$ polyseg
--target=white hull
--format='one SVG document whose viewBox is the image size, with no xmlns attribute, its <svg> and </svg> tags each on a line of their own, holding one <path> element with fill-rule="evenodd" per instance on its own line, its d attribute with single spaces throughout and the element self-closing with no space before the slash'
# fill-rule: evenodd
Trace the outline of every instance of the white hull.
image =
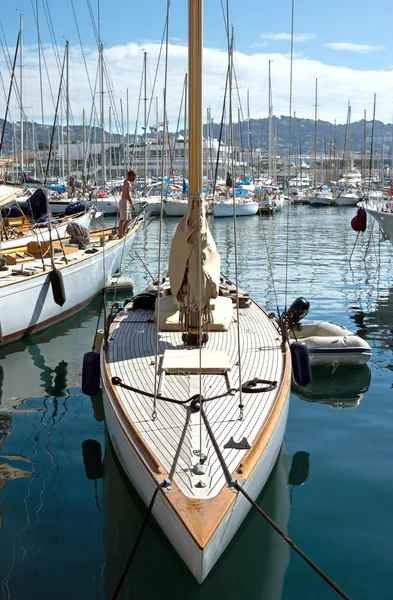
<svg viewBox="0 0 393 600">
<path fill-rule="evenodd" d="M 67 264 L 63 262 L 56 265 L 62 274 L 66 298 L 66 302 L 61 307 L 54 302 L 53 296 L 49 280 L 49 271 L 21 279 L 17 277 L 12 283 L 0 283 L 0 298 L 1 314 L 0 318 L 4 343 L 12 342 L 30 333 L 44 328 L 69 316 L 84 306 L 105 287 L 120 266 L 121 260 L 133 243 L 137 227 L 122 240 L 117 240 L 106 245 L 104 262 L 102 249 L 94 254 L 83 255 L 81 259 Z"/>
<path fill-rule="evenodd" d="M 234 500 L 231 508 L 226 514 L 206 546 L 202 550 L 195 542 L 179 517 L 174 511 L 164 494 L 159 493 L 153 508 L 153 514 L 160 527 L 198 582 L 202 583 L 233 537 L 250 509 L 250 505 L 243 495 L 234 493 Z M 113 413 L 108 396 L 108 392 L 104 381 L 103 390 L 105 415 L 108 430 L 115 450 L 124 470 L 145 504 L 149 505 L 157 484 L 152 478 L 150 472 L 126 434 L 121 424 L 121 416 Z M 273 435 L 252 474 L 244 484 L 244 488 L 255 501 L 263 488 L 274 466 L 283 442 L 288 414 L 289 402 L 287 402 L 278 422 Z"/>
<path fill-rule="evenodd" d="M 92 206 L 92 204 L 88 198 L 81 198 L 80 199 L 76 199 L 54 200 L 49 200 L 48 204 L 52 215 L 64 214 L 65 211 L 68 205 L 73 202 L 78 201 L 88 204 Z"/>
<path fill-rule="evenodd" d="M 361 366 L 367 363 L 371 356 L 371 349 L 367 342 L 359 336 L 341 326 L 326 322 L 321 322 L 313 324 L 300 324 L 295 332 L 297 340 L 306 344 L 309 354 L 311 367 L 340 365 L 347 366 Z M 290 334 L 293 343 L 294 335 L 292 331 Z"/>
<path fill-rule="evenodd" d="M 370 358 L 371 352 L 370 353 L 363 351 L 348 352 L 343 351 L 342 353 L 330 351 L 327 349 L 322 348 L 318 350 L 309 350 L 310 361 L 311 367 L 344 366 L 362 366 L 366 364 Z"/>
<path fill-rule="evenodd" d="M 225 217 L 234 217 L 234 209 L 232 201 L 227 203 L 213 203 L 213 211 L 214 217 L 218 218 Z M 257 214 L 258 210 L 258 204 L 253 202 L 248 203 L 236 203 L 236 217 L 247 216 L 251 216 Z"/>
<path fill-rule="evenodd" d="M 343 196 L 339 196 L 334 199 L 334 205 L 339 206 L 355 206 L 357 205 L 359 201 L 359 197 L 356 195 L 351 195 L 345 196 L 347 195 L 341 195 Z"/>
<path fill-rule="evenodd" d="M 101 198 L 97 197 L 94 201 L 94 204 L 99 212 L 103 212 L 107 215 L 118 215 L 118 208 L 120 196 L 107 196 Z"/>
<path fill-rule="evenodd" d="M 281 600 L 285 573 L 289 562 L 290 548 L 261 518 L 255 514 L 224 559 L 219 568 L 214 570 L 210 576 L 208 586 L 219 585 L 221 596 L 235 597 L 240 591 L 244 598 L 265 598 L 271 600 Z M 115 458 L 115 452 L 110 441 L 106 439 L 104 459 L 104 487 L 105 527 L 104 538 L 106 551 L 105 562 L 105 588 L 107 597 L 112 598 L 122 573 L 123 561 L 118 558 L 127 556 L 144 517 L 143 512 L 137 520 L 138 505 L 126 482 L 126 477 Z M 161 534 L 157 533 L 148 544 L 142 543 L 137 550 L 140 564 L 154 564 L 154 578 L 147 578 L 140 572 L 131 567 L 123 584 L 121 597 L 126 598 L 139 597 L 152 598 L 156 595 L 157 581 L 167 580 L 176 581 L 179 588 L 190 579 L 170 553 L 168 557 L 162 555 L 163 543 Z M 287 533 L 290 510 L 290 503 L 288 487 L 288 455 L 284 445 L 274 469 L 274 474 L 266 487 L 261 506 L 280 528 Z M 238 577 L 239 570 L 243 573 L 252 573 L 251 577 Z"/>
<path fill-rule="evenodd" d="M 143 209 L 146 213 L 149 212 L 154 215 L 157 215 L 161 213 L 161 201 L 155 201 L 157 200 L 152 201 L 147 198 L 141 198 L 140 200 L 136 201 L 135 205 L 137 213 L 140 213 L 143 206 Z"/>
<path fill-rule="evenodd" d="M 7 251 L 26 245 L 30 242 L 36 242 L 38 238 L 39 242 L 49 241 L 50 237 L 50 233 L 47 227 L 36 227 L 37 233 L 13 239 L 6 240 L 1 243 L 2 249 L 3 251 Z M 70 217 L 63 224 L 57 225 L 52 225 L 52 229 L 51 236 L 53 240 L 57 240 L 59 237 L 62 238 L 67 237 L 66 230 L 67 226 L 71 222 L 77 223 L 87 228 L 89 228 L 93 216 L 91 210 L 77 218 Z"/>
<path fill-rule="evenodd" d="M 393 212 L 389 212 L 388 210 L 384 209 L 384 204 L 380 207 L 375 203 L 361 203 L 361 206 L 365 209 L 367 213 L 375 219 L 388 236 L 392 245 L 393 245 Z"/>
<path fill-rule="evenodd" d="M 188 206 L 188 202 L 186 201 L 166 200 L 164 203 L 164 212 L 166 216 L 173 217 L 178 217 L 183 216 L 186 214 Z"/>
<path fill-rule="evenodd" d="M 112 196 L 99 197 L 95 198 L 93 203 L 99 212 L 105 213 L 107 215 L 117 215 L 118 211 L 118 205 L 120 197 L 115 196 L 111 195 Z M 57 201 L 55 200 L 49 201 L 49 206 L 51 211 L 53 215 L 59 214 L 64 212 L 66 208 L 71 202 L 80 201 L 86 203 L 92 203 L 89 198 L 81 198 L 77 199 L 69 199 Z"/>
<path fill-rule="evenodd" d="M 309 202 L 310 206 L 331 206 L 333 203 L 333 198 L 326 197 L 310 196 L 309 198 Z"/>
</svg>

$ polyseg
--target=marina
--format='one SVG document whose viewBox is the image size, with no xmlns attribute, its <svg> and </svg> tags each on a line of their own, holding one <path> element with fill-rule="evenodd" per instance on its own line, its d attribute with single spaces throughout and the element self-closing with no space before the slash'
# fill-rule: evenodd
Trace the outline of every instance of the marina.
<svg viewBox="0 0 393 600">
<path fill-rule="evenodd" d="M 37 0 L 28 9 L 5 7 L 5 27 L 0 19 L 0 215 L 0 593 L 3 600 L 89 598 L 119 600 L 164 598 L 296 600 L 342 598 L 346 600 L 390 600 L 393 581 L 393 531 L 390 516 L 393 459 L 391 405 L 393 217 L 393 126 L 382 82 L 384 46 L 324 40 L 319 25 L 297 31 L 297 5 L 266 8 L 266 19 L 282 9 L 290 18 L 290 33 L 258 32 L 256 19 L 250 20 L 246 36 L 243 8 L 231 1 L 151 0 L 149 39 L 141 38 L 143 6 L 129 12 L 126 0 L 117 0 L 113 8 L 125 9 L 132 25 L 114 35 L 113 17 L 105 0 L 64 8 Z M 247 0 L 251 16 L 257 13 L 256 0 Z M 374 74 L 372 93 L 365 71 Z"/>
<path fill-rule="evenodd" d="M 330 207 L 323 225 L 312 218 L 308 206 L 298 206 L 293 215 L 303 253 L 301 262 L 296 255 L 299 239 L 291 236 L 290 257 L 294 276 L 290 291 L 291 299 L 300 293 L 312 301 L 313 320 L 330 320 L 360 332 L 372 348 L 372 358 L 363 369 L 336 371 L 331 379 L 331 368 L 314 378 L 310 392 L 292 390 L 286 437 L 286 458 L 278 482 L 268 486 L 258 501 L 293 538 L 355 598 L 391 598 L 389 511 L 391 450 L 390 402 L 392 351 L 389 324 L 392 317 L 391 247 L 387 241 L 381 245 L 380 269 L 371 251 L 363 262 L 365 243 L 356 247 L 350 264 L 348 260 L 355 234 L 349 227 L 352 208 L 339 213 Z M 64 597 L 72 593 L 76 598 L 111 597 L 145 514 L 144 505 L 128 482 L 105 436 L 103 405 L 98 396 L 91 399 L 80 392 L 83 353 L 91 347 L 101 302 L 97 299 L 77 315 L 51 328 L 1 349 L 1 373 L 2 471 L 1 581 L 17 599 L 23 592 L 21 575 L 36 571 L 39 578 L 32 578 L 32 593 L 48 599 L 64 589 Z M 249 570 L 246 592 L 252 597 L 263 591 L 267 599 L 317 597 L 328 600 L 333 594 L 256 514 L 250 513 L 235 539 L 201 589 L 154 522 L 150 525 L 124 587 L 146 598 L 154 596 L 155 583 L 148 577 L 149 565 L 153 559 L 157 576 L 174 578 L 173 597 L 214 598 L 225 589 L 230 597 L 244 589 L 236 569 Z M 275 300 L 272 286 L 264 274 L 268 269 L 267 256 L 260 243 L 262 223 L 252 217 L 239 221 L 241 245 L 253 239 L 249 260 L 240 261 L 240 283 L 270 310 L 274 310 Z M 285 261 L 284 212 L 262 222 L 269 243 L 274 249 L 274 273 L 281 273 Z M 101 444 L 105 475 L 95 481 L 86 477 L 82 454 L 82 442 L 93 438 Z M 212 230 L 229 276 L 234 274 L 234 249 L 225 242 L 231 227 L 226 220 L 213 221 Z M 154 221 L 136 237 L 134 249 L 147 264 L 158 255 L 154 241 L 160 222 Z M 295 452 L 310 452 L 310 474 L 303 486 L 288 487 L 288 476 Z M 132 253 L 125 261 L 124 273 L 133 278 L 135 291 L 144 290 L 151 279 Z M 176 219 L 165 221 L 163 239 L 170 241 L 177 223 Z M 255 551 L 255 547 L 270 549 L 265 562 Z M 314 242 L 325 235 L 324 249 Z M 17 374 L 23 369 L 24 379 L 18 381 Z M 369 574 L 359 579 L 359 569 Z"/>
<path fill-rule="evenodd" d="M 348 260 L 355 236 L 349 225 L 352 208 L 338 213 L 329 207 L 324 224 L 314 221 L 307 206 L 297 206 L 293 214 L 297 237 L 290 237 L 290 258 L 293 277 L 289 294 L 292 299 L 300 293 L 311 301 L 313 320 L 331 320 L 361 333 L 373 349 L 369 365 L 353 372 L 328 369 L 315 377 L 310 389 L 292 390 L 283 459 L 259 500 L 270 516 L 354 598 L 390 598 L 391 587 L 389 512 L 391 450 L 390 401 L 392 352 L 389 324 L 392 317 L 391 288 L 392 255 L 389 241 L 381 244 L 379 270 L 374 252 L 369 252 L 363 261 L 366 239 L 356 247 L 350 264 Z M 105 435 L 103 403 L 98 396 L 91 399 L 80 391 L 83 354 L 91 348 L 100 308 L 99 298 L 77 315 L 29 338 L 1 348 L 1 414 L 2 431 L 1 548 L 0 574 L 3 588 L 16 598 L 23 594 L 23 574 L 38 573 L 31 580 L 31 593 L 41 597 L 111 597 L 147 510 L 128 482 Z M 149 525 L 125 583 L 122 598 L 133 592 L 147 598 L 154 597 L 156 583 L 149 576 L 149 566 L 153 560 L 157 577 L 174 579 L 173 597 L 214 598 L 225 590 L 230 598 L 244 589 L 250 598 L 262 594 L 268 599 L 316 597 L 331 599 L 332 592 L 255 513 L 251 512 L 230 546 L 200 588 L 156 524 Z M 266 275 L 269 266 L 261 238 L 264 229 L 269 247 L 274 248 L 273 265 L 276 275 L 282 272 L 285 262 L 285 212 L 263 221 L 251 217 L 239 221 L 239 241 L 251 248 L 249 259 L 240 261 L 240 283 L 268 308 L 275 311 L 274 291 Z M 210 223 L 229 277 L 234 275 L 234 248 L 226 243 L 232 225 L 221 219 Z M 90 438 L 100 442 L 104 467 L 96 480 L 87 478 L 82 453 L 82 443 Z M 136 239 L 134 249 L 147 264 L 156 258 L 159 221 L 153 221 Z M 135 292 L 145 289 L 152 280 L 132 252 L 125 261 L 123 273 L 133 278 Z M 310 471 L 304 485 L 287 485 L 295 453 L 309 452 Z M 163 242 L 171 239 L 178 221 L 171 219 L 164 223 Z M 239 581 L 238 570 L 249 573 L 246 584 Z M 324 236 L 324 248 L 314 242 Z M 300 242 L 302 261 L 296 254 Z M 169 260 L 169 244 L 163 258 Z M 17 378 L 23 368 L 23 381 Z"/>
</svg>

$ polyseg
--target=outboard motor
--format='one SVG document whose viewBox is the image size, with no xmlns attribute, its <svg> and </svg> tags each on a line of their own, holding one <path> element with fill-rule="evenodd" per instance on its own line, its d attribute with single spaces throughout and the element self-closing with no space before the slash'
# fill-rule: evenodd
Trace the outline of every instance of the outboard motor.
<svg viewBox="0 0 393 600">
<path fill-rule="evenodd" d="M 302 319 L 308 314 L 310 307 L 310 302 L 302 297 L 298 297 L 291 305 L 288 310 L 286 314 L 289 326 L 293 327 L 299 324 Z"/>
</svg>

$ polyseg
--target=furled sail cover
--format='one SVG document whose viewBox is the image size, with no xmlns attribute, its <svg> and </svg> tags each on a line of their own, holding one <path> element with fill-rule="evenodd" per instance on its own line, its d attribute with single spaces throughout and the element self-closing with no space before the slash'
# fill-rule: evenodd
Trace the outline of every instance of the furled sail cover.
<svg viewBox="0 0 393 600">
<path fill-rule="evenodd" d="M 178 226 L 171 245 L 169 268 L 169 276 L 172 293 L 181 304 L 185 305 L 186 311 L 201 311 L 202 315 L 210 312 L 209 305 L 211 299 L 215 299 L 218 295 L 220 275 L 220 257 L 206 220 L 204 205 L 191 208 L 192 200 L 190 199 L 188 210 Z M 199 271 L 202 265 L 202 272 Z"/>
</svg>

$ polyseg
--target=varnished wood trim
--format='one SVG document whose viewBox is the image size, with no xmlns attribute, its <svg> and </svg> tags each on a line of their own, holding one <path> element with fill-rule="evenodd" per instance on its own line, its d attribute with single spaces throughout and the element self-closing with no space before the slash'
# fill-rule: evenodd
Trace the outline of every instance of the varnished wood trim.
<svg viewBox="0 0 393 600">
<path fill-rule="evenodd" d="M 152 475 L 162 479 L 168 475 L 168 474 L 150 448 L 145 442 L 143 438 L 135 427 L 130 419 L 128 414 L 125 410 L 116 388 L 111 382 L 111 376 L 109 371 L 108 358 L 108 351 L 104 351 L 104 376 L 102 376 L 102 381 L 105 388 L 107 397 L 111 405 L 112 411 L 126 436 L 136 452 L 145 456 L 148 460 L 150 465 L 144 460 L 146 468 L 150 470 Z M 122 418 L 119 418 L 119 412 Z"/>
</svg>

